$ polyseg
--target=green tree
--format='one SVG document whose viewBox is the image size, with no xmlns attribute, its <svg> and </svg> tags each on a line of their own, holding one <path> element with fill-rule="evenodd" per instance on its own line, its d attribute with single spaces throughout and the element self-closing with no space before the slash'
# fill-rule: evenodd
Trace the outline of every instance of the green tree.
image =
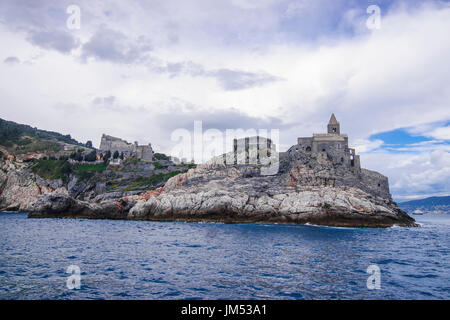
<svg viewBox="0 0 450 320">
<path fill-rule="evenodd" d="M 84 159 L 85 161 L 92 162 L 96 161 L 97 157 L 96 152 L 97 151 L 93 150 L 88 154 L 84 157 Z"/>
<path fill-rule="evenodd" d="M 156 153 L 152 156 L 157 160 L 171 160 L 169 159 L 171 158 L 166 155 L 162 153 Z"/>
<path fill-rule="evenodd" d="M 66 177 L 67 177 L 71 174 L 72 170 L 70 164 L 66 161 L 64 161 L 64 163 L 62 167 L 61 168 L 61 174 Z"/>
<path fill-rule="evenodd" d="M 70 159 L 72 159 L 76 161 L 83 161 L 82 149 L 78 149 L 80 150 L 77 150 L 77 152 L 75 152 L 70 155 Z"/>
<path fill-rule="evenodd" d="M 104 154 L 103 159 L 104 163 L 106 164 L 109 160 L 111 157 L 111 152 L 109 150 Z"/>
</svg>

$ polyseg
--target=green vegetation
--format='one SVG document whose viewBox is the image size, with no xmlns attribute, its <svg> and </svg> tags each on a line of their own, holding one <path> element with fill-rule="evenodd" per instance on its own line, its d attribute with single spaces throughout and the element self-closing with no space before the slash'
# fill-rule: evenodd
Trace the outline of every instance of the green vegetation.
<svg viewBox="0 0 450 320">
<path fill-rule="evenodd" d="M 84 160 L 90 162 L 95 162 L 97 159 L 97 155 L 95 150 L 92 150 L 90 153 L 84 156 Z"/>
<path fill-rule="evenodd" d="M 69 174 L 73 171 L 70 165 L 67 161 L 61 160 L 38 160 L 32 167 L 32 171 L 36 174 L 45 179 L 62 179 L 63 181 L 67 181 Z"/>
<path fill-rule="evenodd" d="M 103 160 L 104 164 L 107 164 L 109 159 L 111 158 L 111 152 L 108 150 L 103 156 Z"/>
<path fill-rule="evenodd" d="M 72 153 L 69 157 L 71 158 L 69 159 L 72 159 L 76 161 L 82 161 L 83 159 L 82 151 L 83 151 L 82 149 L 78 149 L 77 151 Z"/>
<path fill-rule="evenodd" d="M 100 172 L 106 170 L 107 166 L 106 164 L 78 164 L 73 166 L 73 169 L 79 172 Z"/>
<path fill-rule="evenodd" d="M 26 145 L 31 143 L 29 138 L 34 138 L 38 140 L 54 140 L 71 144 L 83 145 L 74 139 L 72 139 L 70 135 L 63 135 L 59 133 L 37 129 L 27 125 L 24 125 L 13 122 L 0 119 L 0 144 L 8 148 L 13 147 L 13 145 Z M 28 138 L 21 139 L 25 136 L 30 137 Z"/>
<path fill-rule="evenodd" d="M 134 157 L 131 157 L 127 158 L 124 162 L 124 166 L 135 165 L 136 165 L 141 161 L 138 158 Z"/>
<path fill-rule="evenodd" d="M 46 151 L 57 152 L 62 150 L 62 146 L 59 143 L 55 142 L 48 141 L 34 140 L 26 139 L 31 141 L 25 144 L 19 145 L 16 148 L 16 153 L 20 154 Z"/>
<path fill-rule="evenodd" d="M 101 163 L 103 164 L 80 164 L 72 165 L 72 170 L 73 174 L 77 176 L 81 181 L 86 181 L 91 179 L 97 175 L 97 173 L 104 172 L 107 168 L 107 164 Z"/>
<path fill-rule="evenodd" d="M 163 182 L 165 182 L 170 178 L 186 171 L 171 171 L 173 172 L 166 173 L 162 173 L 150 176 L 151 177 L 140 177 L 134 180 L 134 182 L 128 186 L 123 189 L 122 191 L 131 191 L 140 189 L 149 188 Z"/>
<path fill-rule="evenodd" d="M 24 137 L 19 140 L 15 142 L 19 146 L 24 146 L 29 144 L 33 142 L 33 140 L 29 138 Z"/>
<path fill-rule="evenodd" d="M 156 153 L 153 155 L 154 159 L 159 160 L 168 160 L 166 161 L 170 160 L 170 157 L 162 153 Z"/>
<path fill-rule="evenodd" d="M 156 170 L 157 169 L 162 169 L 163 167 L 159 162 L 155 161 L 153 164 Z"/>
<path fill-rule="evenodd" d="M 98 172 L 102 172 L 106 170 L 107 165 L 103 164 L 85 164 L 71 165 L 67 160 L 45 159 L 37 160 L 31 168 L 34 173 L 45 179 L 61 179 L 66 182 L 68 178 L 71 173 L 77 176 L 82 180 L 87 180 L 91 178 Z"/>
</svg>

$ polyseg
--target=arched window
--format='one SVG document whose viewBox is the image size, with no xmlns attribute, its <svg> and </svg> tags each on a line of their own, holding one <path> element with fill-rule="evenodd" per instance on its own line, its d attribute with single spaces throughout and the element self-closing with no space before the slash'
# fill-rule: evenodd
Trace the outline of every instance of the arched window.
<svg viewBox="0 0 450 320">
<path fill-rule="evenodd" d="M 309 152 L 311 152 L 311 147 L 307 146 L 309 147 L 306 147 L 306 151 Z"/>
<path fill-rule="evenodd" d="M 324 152 L 327 150 L 324 148 L 321 150 Z"/>
<path fill-rule="evenodd" d="M 344 162 L 344 158 L 342 156 L 341 160 L 342 164 Z"/>
</svg>

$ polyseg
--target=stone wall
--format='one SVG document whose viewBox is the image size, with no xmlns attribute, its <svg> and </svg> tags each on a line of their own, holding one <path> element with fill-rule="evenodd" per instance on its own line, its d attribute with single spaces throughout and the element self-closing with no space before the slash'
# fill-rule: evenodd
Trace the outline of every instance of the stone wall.
<svg viewBox="0 0 450 320">
<path fill-rule="evenodd" d="M 146 146 L 135 146 L 136 150 L 136 156 L 140 159 L 146 161 L 153 161 L 153 151 L 151 146 L 150 144 Z"/>
<path fill-rule="evenodd" d="M 125 156 L 130 156 L 133 151 L 134 147 L 134 145 L 122 139 L 103 134 L 102 136 L 99 150 L 102 152 L 111 151 L 109 152 L 114 153 L 116 151 L 120 152 L 119 153 L 123 152 Z"/>
<path fill-rule="evenodd" d="M 363 186 L 362 190 L 380 197 L 385 198 L 391 197 L 390 194 L 388 178 L 385 176 L 377 172 L 366 169 L 361 169 L 361 181 Z"/>
<path fill-rule="evenodd" d="M 280 166 L 282 171 L 289 171 L 293 166 L 295 170 L 290 172 L 293 179 L 293 185 L 300 189 L 306 187 L 312 186 L 316 187 L 321 186 L 348 187 L 353 187 L 358 188 L 370 194 L 375 197 L 380 197 L 386 199 L 391 199 L 389 188 L 388 178 L 381 174 L 374 171 L 351 166 L 350 158 L 346 157 L 344 163 L 340 161 L 336 161 L 332 154 L 325 152 L 312 153 L 303 151 L 300 147 L 294 146 L 280 156 L 280 164 L 286 163 L 287 167 Z M 359 156 L 355 155 L 354 161 L 359 165 Z"/>
<path fill-rule="evenodd" d="M 123 153 L 125 157 L 134 156 L 142 160 L 147 161 L 153 161 L 153 152 L 151 144 L 139 146 L 137 142 L 133 144 L 126 141 L 122 139 L 103 134 L 102 136 L 99 151 L 104 152 L 110 151 L 112 153 L 116 152 Z"/>
</svg>

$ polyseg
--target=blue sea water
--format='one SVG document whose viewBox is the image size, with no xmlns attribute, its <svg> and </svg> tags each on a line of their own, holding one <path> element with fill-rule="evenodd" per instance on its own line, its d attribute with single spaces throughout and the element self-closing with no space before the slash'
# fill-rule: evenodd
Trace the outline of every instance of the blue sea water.
<svg viewBox="0 0 450 320">
<path fill-rule="evenodd" d="M 450 215 L 432 215 L 414 216 L 423 225 L 419 228 L 359 229 L 292 225 L 195 223 L 69 219 L 27 219 L 24 213 L 0 213 L 0 299 L 450 299 Z M 369 290 L 366 284 L 369 274 L 365 271 L 372 263 L 380 267 L 380 290 Z M 65 272 L 70 265 L 80 266 L 81 274 L 80 289 L 68 289 L 66 283 L 70 274 Z"/>
</svg>

